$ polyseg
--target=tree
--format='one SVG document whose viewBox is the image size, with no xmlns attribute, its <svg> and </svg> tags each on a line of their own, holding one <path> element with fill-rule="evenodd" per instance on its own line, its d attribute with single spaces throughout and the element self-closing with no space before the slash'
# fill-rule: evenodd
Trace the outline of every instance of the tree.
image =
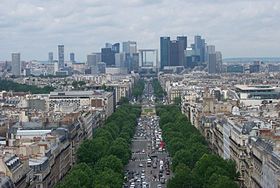
<svg viewBox="0 0 280 188">
<path fill-rule="evenodd" d="M 119 173 L 115 172 L 111 169 L 106 169 L 100 173 L 96 174 L 94 178 L 94 183 L 95 187 L 109 187 L 120 188 L 122 187 L 123 179 L 122 175 Z"/>
<path fill-rule="evenodd" d="M 66 186 L 60 188 L 77 187 L 92 187 L 99 188 L 122 187 L 123 177 L 123 168 L 124 164 L 127 164 L 131 154 L 130 147 L 131 139 L 132 139 L 136 124 L 136 118 L 140 116 L 141 110 L 139 106 L 123 105 L 118 108 L 106 121 L 104 126 L 98 128 L 91 140 L 85 140 L 80 146 L 77 153 L 78 163 L 82 164 L 85 163 L 90 167 L 92 172 L 89 177 L 93 181 L 88 181 L 87 178 L 85 179 L 87 183 L 81 183 L 74 178 L 70 181 L 71 177 L 71 173 L 64 178 L 68 180 Z M 80 176 L 76 176 L 79 178 L 84 178 Z"/>
<path fill-rule="evenodd" d="M 175 173 L 175 177 L 174 177 L 169 181 L 168 182 L 167 187 L 172 188 L 192 188 L 193 186 L 193 180 L 191 171 L 187 166 L 183 164 L 179 164 L 176 168 Z"/>
<path fill-rule="evenodd" d="M 174 104 L 178 106 L 181 106 L 181 97 L 178 97 L 174 98 Z"/>
<path fill-rule="evenodd" d="M 57 185 L 56 184 L 56 188 L 60 188 L 79 187 L 86 187 L 84 188 L 92 187 L 93 180 L 92 182 L 93 174 L 92 169 L 86 164 L 85 163 L 82 163 L 75 165 L 64 179 Z"/>
<path fill-rule="evenodd" d="M 226 176 L 232 180 L 234 180 L 237 175 L 236 171 L 235 166 L 232 166 L 232 163 L 225 160 L 222 160 L 219 156 L 211 154 L 204 154 L 199 161 L 197 161 L 193 170 L 193 174 L 197 183 L 198 184 L 202 186 L 206 186 L 211 176 L 215 173 L 218 175 Z"/>
<path fill-rule="evenodd" d="M 126 97 L 121 97 L 120 101 L 119 102 L 120 105 L 127 104 L 129 103 L 129 99 Z"/>
<path fill-rule="evenodd" d="M 130 153 L 129 146 L 120 139 L 119 140 L 115 140 L 112 144 L 112 146 L 110 148 L 109 153 L 113 155 L 114 155 L 120 159 L 121 159 L 122 163 L 125 165 L 128 161 L 130 157 L 131 154 Z"/>
<path fill-rule="evenodd" d="M 94 167 L 94 170 L 98 173 L 99 173 L 107 169 L 110 169 L 114 171 L 115 172 L 122 173 L 123 171 L 123 165 L 121 160 L 120 159 L 113 155 L 109 155 L 109 156 L 104 157 L 99 160 Z"/>
<path fill-rule="evenodd" d="M 33 94 L 42 94 L 49 93 L 55 89 L 56 88 L 50 87 L 52 86 L 39 87 L 31 85 L 21 84 L 19 84 L 15 82 L 8 80 L 4 80 L 0 79 L 0 90 L 10 91 L 19 92 L 29 92 Z"/>
<path fill-rule="evenodd" d="M 173 158 L 172 163 L 172 169 L 175 170 L 175 176 L 168 183 L 168 187 L 209 187 L 211 182 L 211 187 L 231 187 L 235 188 L 235 180 L 237 180 L 238 175 L 236 172 L 235 163 L 230 160 L 224 160 L 220 157 L 216 155 L 210 154 L 207 144 L 204 138 L 200 133 L 187 119 L 181 112 L 178 106 L 172 105 L 167 106 L 161 106 L 157 107 L 157 113 L 160 117 L 160 126 L 163 132 L 162 136 L 166 144 L 166 147 L 170 154 Z M 218 181 L 217 177 L 222 177 Z M 189 174 L 184 174 L 185 171 Z M 216 173 L 216 176 L 212 175 Z"/>
<path fill-rule="evenodd" d="M 98 138 L 91 140 L 85 140 L 80 146 L 77 153 L 79 163 L 80 162 L 84 162 L 88 164 L 94 164 L 102 157 L 106 154 L 107 154 L 109 146 L 108 139 L 107 141 L 104 137 L 102 138 Z"/>
<path fill-rule="evenodd" d="M 223 187 L 232 188 L 238 188 L 239 186 L 232 180 L 228 177 L 227 176 L 219 175 L 215 173 L 210 177 L 207 188 L 225 188 Z"/>
<path fill-rule="evenodd" d="M 140 80 L 142 79 L 139 80 L 135 83 L 133 88 L 132 89 L 132 96 L 136 98 L 137 101 L 142 94 L 143 94 L 143 89 L 144 91 L 145 84 L 144 80 Z"/>
<path fill-rule="evenodd" d="M 78 87 L 78 82 L 77 81 L 73 81 L 72 84 L 72 85 L 74 88 L 75 89 L 79 88 Z"/>
</svg>

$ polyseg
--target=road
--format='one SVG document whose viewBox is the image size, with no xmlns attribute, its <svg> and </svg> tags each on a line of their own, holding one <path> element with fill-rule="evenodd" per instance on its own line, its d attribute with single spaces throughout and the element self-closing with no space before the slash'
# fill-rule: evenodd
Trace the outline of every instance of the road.
<svg viewBox="0 0 280 188">
<path fill-rule="evenodd" d="M 167 180 L 171 177 L 169 165 L 171 161 L 168 154 L 165 150 L 163 141 L 162 140 L 162 135 L 161 130 L 159 126 L 159 117 L 155 113 L 155 108 L 153 100 L 153 90 L 150 83 L 146 83 L 142 99 L 142 114 L 138 121 L 134 137 L 132 141 L 131 149 L 132 153 L 131 159 L 125 169 L 125 177 L 126 181 L 124 185 L 125 188 L 165 188 Z"/>
</svg>

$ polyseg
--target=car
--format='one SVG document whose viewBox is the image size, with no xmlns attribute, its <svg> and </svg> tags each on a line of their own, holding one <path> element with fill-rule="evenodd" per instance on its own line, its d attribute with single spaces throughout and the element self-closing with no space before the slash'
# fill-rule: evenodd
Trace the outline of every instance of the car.
<svg viewBox="0 0 280 188">
<path fill-rule="evenodd" d="M 153 168 L 157 168 L 157 164 L 155 163 L 153 163 Z"/>
<path fill-rule="evenodd" d="M 143 167 L 143 164 L 141 163 L 140 162 L 139 167 Z"/>
<path fill-rule="evenodd" d="M 170 170 L 168 170 L 170 169 L 166 170 L 166 175 L 170 175 Z"/>
<path fill-rule="evenodd" d="M 161 178 L 160 179 L 161 184 L 165 184 L 165 178 L 163 177 Z"/>
<path fill-rule="evenodd" d="M 162 188 L 161 184 L 159 184 L 158 183 L 157 188 Z"/>
<path fill-rule="evenodd" d="M 145 169 L 141 169 L 143 170 L 140 172 L 145 173 Z"/>
</svg>

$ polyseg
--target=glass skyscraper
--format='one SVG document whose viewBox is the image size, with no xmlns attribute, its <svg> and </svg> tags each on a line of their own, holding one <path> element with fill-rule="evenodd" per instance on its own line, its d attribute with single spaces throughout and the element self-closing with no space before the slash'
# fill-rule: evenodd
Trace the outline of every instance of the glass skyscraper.
<svg viewBox="0 0 280 188">
<path fill-rule="evenodd" d="M 170 37 L 160 37 L 160 66 L 162 70 L 164 67 L 165 66 L 170 66 Z"/>
<path fill-rule="evenodd" d="M 11 62 L 12 68 L 12 74 L 15 76 L 20 76 L 21 74 L 21 64 L 20 57 L 20 53 L 12 53 L 12 64 Z"/>
<path fill-rule="evenodd" d="M 187 37 L 185 36 L 179 36 L 177 37 L 178 45 L 178 52 L 179 58 L 178 56 L 179 60 L 179 65 L 181 66 L 185 65 L 185 51 L 187 47 Z"/>
<path fill-rule="evenodd" d="M 59 69 L 63 69 L 64 67 L 64 45 L 58 45 L 58 67 Z"/>
<path fill-rule="evenodd" d="M 174 40 L 170 42 L 170 66 L 179 66 L 179 41 L 175 40 Z"/>
</svg>

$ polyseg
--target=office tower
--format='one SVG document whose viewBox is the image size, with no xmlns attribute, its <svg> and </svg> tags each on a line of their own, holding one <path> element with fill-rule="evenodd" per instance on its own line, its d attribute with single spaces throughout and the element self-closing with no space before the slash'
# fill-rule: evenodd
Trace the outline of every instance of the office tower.
<svg viewBox="0 0 280 188">
<path fill-rule="evenodd" d="M 194 36 L 194 46 L 195 50 L 199 50 L 202 46 L 201 36 Z"/>
<path fill-rule="evenodd" d="M 12 74 L 15 76 L 20 76 L 21 74 L 21 64 L 20 57 L 20 53 L 12 53 L 12 64 L 11 62 L 12 68 Z"/>
<path fill-rule="evenodd" d="M 59 69 L 63 69 L 64 67 L 64 45 L 58 45 L 58 61 Z"/>
<path fill-rule="evenodd" d="M 115 56 L 115 63 L 116 67 L 123 68 L 128 66 L 125 65 L 126 59 L 126 54 L 124 53 L 116 53 Z"/>
<path fill-rule="evenodd" d="M 49 52 L 48 55 L 48 60 L 51 64 L 53 61 L 53 52 Z"/>
<path fill-rule="evenodd" d="M 114 66 L 115 64 L 115 54 L 112 50 L 112 48 L 101 48 L 101 61 L 105 63 L 106 63 L 107 68 L 109 66 Z"/>
<path fill-rule="evenodd" d="M 208 54 L 208 73 L 211 74 L 216 74 L 217 72 L 217 68 L 216 70 L 217 64 L 217 58 L 216 53 L 212 53 L 214 54 Z"/>
<path fill-rule="evenodd" d="M 195 36 L 194 39 L 194 43 L 195 41 L 193 48 L 194 46 L 195 52 L 196 50 L 196 55 L 199 55 L 200 59 L 200 62 L 204 62 L 205 60 L 205 40 L 200 37 L 202 36 Z"/>
<path fill-rule="evenodd" d="M 191 69 L 198 65 L 198 64 L 200 60 L 200 56 L 196 55 L 196 53 L 194 49 L 195 48 L 188 48 L 185 50 L 186 62 L 184 67 L 187 68 L 191 68 Z"/>
<path fill-rule="evenodd" d="M 179 42 L 176 40 L 174 40 L 170 42 L 170 66 L 179 66 Z"/>
<path fill-rule="evenodd" d="M 116 44 L 112 45 L 112 51 L 115 53 L 120 53 L 120 43 L 114 43 Z"/>
<path fill-rule="evenodd" d="M 207 45 L 204 38 L 203 40 L 202 38 L 201 42 L 202 46 L 201 47 L 201 53 L 200 54 L 201 58 L 201 62 L 205 62 L 206 61 L 205 58 L 206 45 Z"/>
<path fill-rule="evenodd" d="M 105 48 L 112 48 L 112 44 L 110 43 L 105 43 Z"/>
<path fill-rule="evenodd" d="M 162 70 L 164 67 L 165 66 L 170 66 L 170 37 L 160 37 L 160 66 Z"/>
<path fill-rule="evenodd" d="M 209 54 L 213 54 L 217 51 L 215 51 L 215 46 L 213 45 L 207 45 L 206 49 L 206 53 Z"/>
<path fill-rule="evenodd" d="M 207 45 L 205 51 L 205 60 L 208 64 L 208 56 L 209 54 L 213 54 L 216 53 L 215 50 L 215 46 L 213 45 Z"/>
<path fill-rule="evenodd" d="M 222 71 L 222 53 L 219 51 L 217 51 L 216 54 L 216 59 L 217 63 L 216 68 L 217 73 L 221 73 Z"/>
<path fill-rule="evenodd" d="M 75 62 L 75 54 L 74 53 L 70 53 L 70 60 L 71 62 Z"/>
<path fill-rule="evenodd" d="M 87 57 L 87 63 L 88 67 L 92 67 L 95 66 L 93 67 L 97 66 L 97 61 L 98 63 L 97 58 L 97 54 L 93 53 L 92 54 L 88 54 Z"/>
<path fill-rule="evenodd" d="M 179 65 L 182 66 L 185 64 L 185 53 L 184 53 L 187 47 L 187 37 L 185 36 L 178 36 L 177 39 L 178 43 L 179 47 L 178 45 L 179 61 Z"/>
<path fill-rule="evenodd" d="M 132 58 L 132 65 L 129 69 L 129 71 L 131 71 L 138 72 L 139 70 L 139 53 L 133 53 Z"/>
<path fill-rule="evenodd" d="M 102 48 L 101 51 L 101 61 L 106 63 L 107 68 L 109 66 L 114 66 L 115 64 L 115 54 L 112 50 L 112 48 Z"/>
<path fill-rule="evenodd" d="M 123 52 L 129 54 L 130 54 L 131 57 L 133 53 L 137 53 L 137 43 L 134 41 L 126 41 L 128 42 L 123 42 Z"/>
<path fill-rule="evenodd" d="M 87 64 L 90 69 L 91 69 L 91 73 L 94 74 L 92 73 L 97 73 L 97 55 L 93 53 L 88 55 L 87 56 Z"/>
</svg>

